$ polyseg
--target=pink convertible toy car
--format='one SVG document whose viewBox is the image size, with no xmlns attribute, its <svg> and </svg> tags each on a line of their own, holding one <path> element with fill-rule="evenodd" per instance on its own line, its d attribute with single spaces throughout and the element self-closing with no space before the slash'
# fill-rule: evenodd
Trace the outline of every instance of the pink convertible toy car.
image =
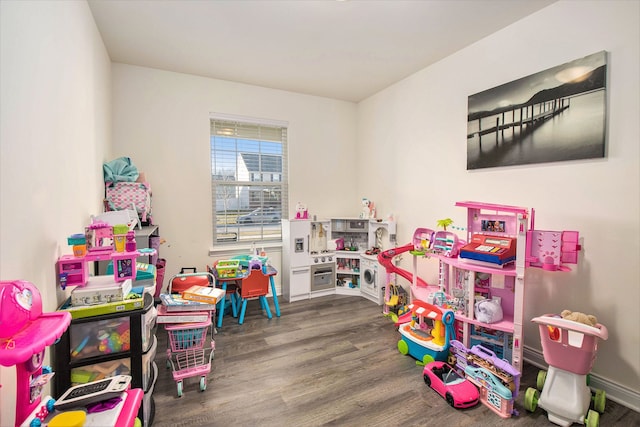
<svg viewBox="0 0 640 427">
<path fill-rule="evenodd" d="M 476 405 L 479 401 L 479 392 L 475 385 L 465 378 L 461 376 L 449 365 L 440 361 L 435 361 L 427 364 L 424 368 L 423 374 L 424 382 L 439 394 L 454 408 L 468 408 Z"/>
</svg>

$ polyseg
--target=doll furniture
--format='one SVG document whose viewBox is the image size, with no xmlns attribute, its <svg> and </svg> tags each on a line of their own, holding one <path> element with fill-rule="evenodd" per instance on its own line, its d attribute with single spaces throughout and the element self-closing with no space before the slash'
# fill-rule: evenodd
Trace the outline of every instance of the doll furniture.
<svg viewBox="0 0 640 427">
<path fill-rule="evenodd" d="M 535 211 L 531 208 L 469 201 L 458 201 L 455 206 L 466 209 L 466 234 L 456 242 L 452 233 L 432 232 L 427 229 L 417 229 L 412 244 L 407 246 L 413 249 L 413 274 L 405 275 L 411 282 L 411 299 L 430 302 L 438 292 L 444 292 L 447 298 L 445 304 L 455 310 L 456 338 L 468 348 L 479 344 L 493 351 L 500 359 L 506 359 L 517 371 L 522 371 L 523 341 L 523 320 L 526 273 L 526 267 L 537 267 L 552 271 L 570 271 L 564 264 L 574 264 L 578 263 L 579 233 L 574 231 L 550 231 L 534 230 Z M 425 285 L 417 275 L 417 256 L 438 261 L 438 284 Z M 483 300 L 490 300 L 501 307 L 502 315 L 484 316 L 485 312 L 475 310 L 476 303 Z"/>
</svg>

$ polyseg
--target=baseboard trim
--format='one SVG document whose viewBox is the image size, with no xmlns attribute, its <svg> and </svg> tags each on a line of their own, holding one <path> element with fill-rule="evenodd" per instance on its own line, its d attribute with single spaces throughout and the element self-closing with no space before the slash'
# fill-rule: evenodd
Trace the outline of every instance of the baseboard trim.
<svg viewBox="0 0 640 427">
<path fill-rule="evenodd" d="M 590 376 L 590 386 L 593 388 L 604 390 L 606 394 L 606 398 L 635 411 L 640 413 L 640 393 L 601 377 L 593 373 Z M 524 345 L 523 352 L 524 360 L 533 365 L 541 369 L 547 369 L 548 365 L 545 361 L 542 352 Z"/>
</svg>

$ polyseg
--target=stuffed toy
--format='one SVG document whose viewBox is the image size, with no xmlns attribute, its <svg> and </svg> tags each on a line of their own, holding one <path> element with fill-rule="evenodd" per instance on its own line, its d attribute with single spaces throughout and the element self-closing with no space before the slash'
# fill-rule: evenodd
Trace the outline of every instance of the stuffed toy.
<svg viewBox="0 0 640 427">
<path fill-rule="evenodd" d="M 590 315 L 585 314 L 580 312 L 573 312 L 569 310 L 563 310 L 561 313 L 561 317 L 564 319 L 573 321 L 588 325 L 589 326 L 595 327 L 597 323 L 597 319 L 596 316 Z"/>
<path fill-rule="evenodd" d="M 376 215 L 375 214 L 375 207 L 373 202 L 366 198 L 362 198 L 362 211 L 360 217 L 360 218 L 367 219 L 374 219 Z"/>
<path fill-rule="evenodd" d="M 308 219 L 308 213 L 307 206 L 301 202 L 297 202 L 296 207 L 296 219 Z"/>
<path fill-rule="evenodd" d="M 501 321 L 503 318 L 503 311 L 500 304 L 497 300 L 489 299 L 485 299 L 475 302 L 475 315 L 478 321 L 485 323 L 493 323 Z"/>
</svg>

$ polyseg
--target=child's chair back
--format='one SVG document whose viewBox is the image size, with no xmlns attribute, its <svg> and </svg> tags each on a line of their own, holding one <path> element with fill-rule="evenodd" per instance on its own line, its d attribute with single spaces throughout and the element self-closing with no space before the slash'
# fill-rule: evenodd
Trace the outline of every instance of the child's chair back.
<svg viewBox="0 0 640 427">
<path fill-rule="evenodd" d="M 251 269 L 249 276 L 248 276 L 242 280 L 241 289 L 241 296 L 243 299 L 262 296 L 268 294 L 269 276 L 264 274 L 261 269 Z"/>
</svg>

